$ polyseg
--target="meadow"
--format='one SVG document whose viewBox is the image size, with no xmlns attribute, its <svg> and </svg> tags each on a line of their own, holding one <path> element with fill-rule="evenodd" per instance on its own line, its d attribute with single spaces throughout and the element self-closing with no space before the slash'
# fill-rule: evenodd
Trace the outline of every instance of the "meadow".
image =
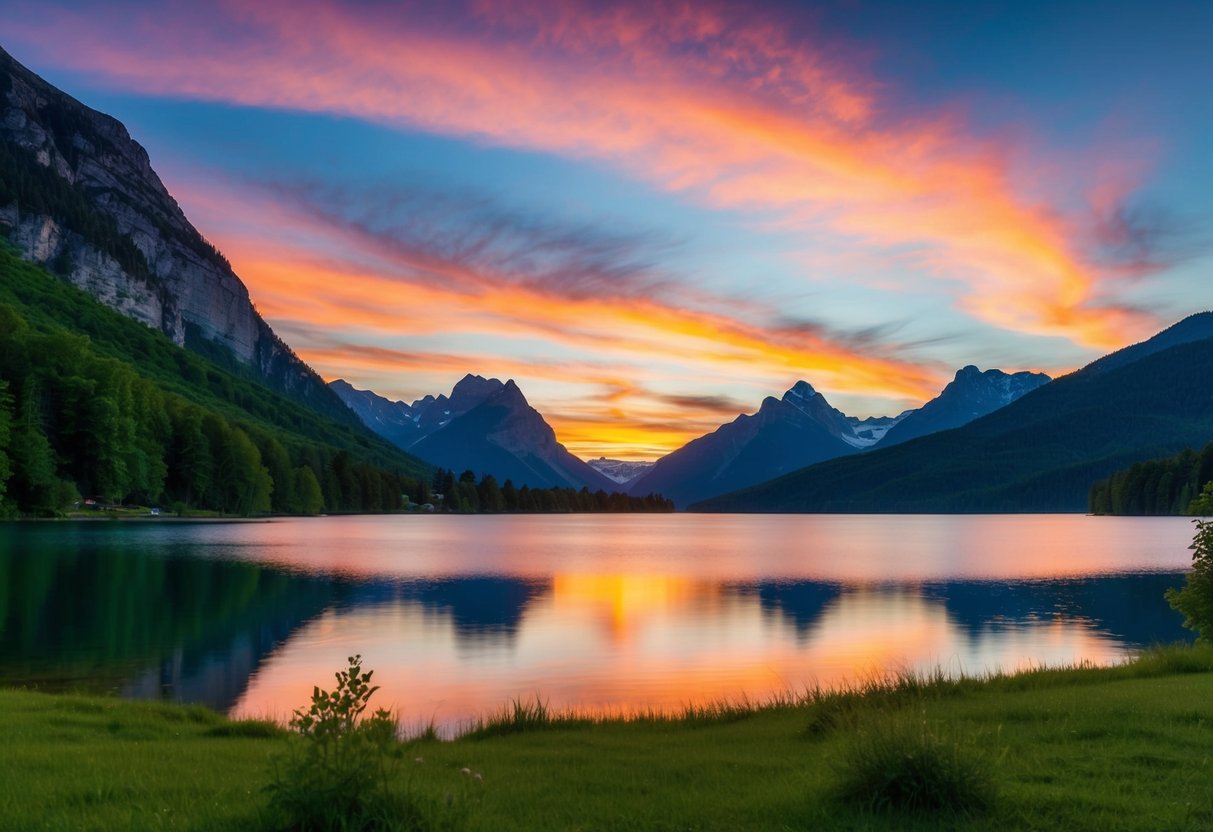
<svg viewBox="0 0 1213 832">
<path fill-rule="evenodd" d="M 1195 830 L 1213 828 L 1213 647 L 1156 648 L 1119 667 L 1046 669 L 975 679 L 925 678 L 907 675 L 845 691 L 807 691 L 764 703 L 727 702 L 677 713 L 594 719 L 550 712 L 540 701 L 511 703 L 475 722 L 455 741 L 443 741 L 423 730 L 396 747 L 391 791 L 417 810 L 415 828 L 483 830 L 655 830 L 936 829 Z M 267 722 L 231 721 L 204 708 L 10 689 L 0 691 L 0 725 L 6 744 L 0 763 L 0 814 L 5 829 L 245 830 L 281 828 L 282 821 L 269 810 L 269 787 L 297 737 Z"/>
</svg>

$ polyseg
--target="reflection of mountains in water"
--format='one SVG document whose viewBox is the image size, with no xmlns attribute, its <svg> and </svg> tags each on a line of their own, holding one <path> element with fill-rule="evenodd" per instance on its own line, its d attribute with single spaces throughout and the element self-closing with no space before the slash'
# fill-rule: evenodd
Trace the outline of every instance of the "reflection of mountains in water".
<svg viewBox="0 0 1213 832">
<path fill-rule="evenodd" d="M 943 600 L 950 619 L 973 637 L 991 629 L 1016 626 L 1028 621 L 1050 620 L 1058 616 L 1089 621 L 1094 628 L 1116 638 L 1130 648 L 1192 640 L 1192 633 L 1182 627 L 1182 617 L 1165 602 L 1165 590 L 1184 584 L 1184 573 L 1142 573 L 1022 582 L 935 582 L 924 584 L 921 589 L 925 597 Z"/>
<path fill-rule="evenodd" d="M 348 608 L 409 602 L 420 604 L 429 615 L 450 616 L 457 642 L 467 646 L 484 643 L 496 645 L 509 643 L 516 637 L 527 608 L 532 602 L 551 592 L 551 581 L 498 575 L 481 575 L 430 579 L 374 580 L 360 583 L 350 588 L 340 605 Z"/>
<path fill-rule="evenodd" d="M 553 579 L 491 576 L 364 580 L 308 575 L 256 563 L 199 558 L 191 549 L 161 549 L 155 557 L 101 535 L 85 535 L 73 545 L 23 546 L 19 556 L 12 547 L 0 545 L 0 680 L 54 689 L 79 688 L 118 690 L 130 695 L 200 702 L 225 711 L 239 699 L 259 667 L 298 630 L 328 610 L 403 604 L 420 606 L 425 614 L 450 619 L 458 646 L 471 649 L 511 649 L 530 607 L 556 592 Z M 1162 600 L 1165 589 L 1183 583 L 1181 572 L 1022 582 L 954 581 L 880 585 L 880 590 L 943 606 L 950 621 L 974 639 L 987 632 L 1061 618 L 1084 621 L 1131 647 L 1186 639 L 1179 616 Z M 653 603 L 694 605 L 697 591 L 755 600 L 764 615 L 808 638 L 828 612 L 855 590 L 836 582 L 768 580 L 719 584 L 698 582 L 689 594 L 661 593 Z"/>
<path fill-rule="evenodd" d="M 973 639 L 993 630 L 1010 629 L 1057 618 L 1088 621 L 1092 627 L 1134 648 L 1193 639 L 1191 633 L 1182 627 L 1182 617 L 1168 606 L 1163 595 L 1168 588 L 1183 585 L 1183 573 L 1145 573 L 1034 581 L 933 581 L 920 584 L 879 584 L 882 590 L 944 605 L 949 620 Z M 807 637 L 815 628 L 824 612 L 851 591 L 843 584 L 811 581 L 771 581 L 737 585 L 739 592 L 756 595 L 766 616 L 780 616 L 791 624 L 801 637 Z"/>
</svg>

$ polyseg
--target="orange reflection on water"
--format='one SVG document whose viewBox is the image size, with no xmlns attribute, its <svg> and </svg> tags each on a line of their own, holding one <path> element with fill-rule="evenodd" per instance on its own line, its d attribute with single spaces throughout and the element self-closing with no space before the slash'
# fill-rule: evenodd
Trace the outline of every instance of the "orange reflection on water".
<svg viewBox="0 0 1213 832">
<path fill-rule="evenodd" d="M 640 574 L 602 575 L 563 574 L 552 577 L 551 614 L 565 619 L 578 618 L 584 615 L 601 619 L 613 642 L 623 642 L 634 636 L 647 623 L 659 617 L 679 615 L 679 611 L 694 609 L 711 611 L 721 594 L 719 584 L 703 581 L 693 581 L 680 576 Z"/>
<path fill-rule="evenodd" d="M 282 717 L 306 702 L 313 684 L 326 684 L 348 655 L 361 652 L 382 688 L 378 703 L 395 708 L 408 728 L 433 722 L 450 733 L 516 699 L 541 698 L 553 709 L 595 714 L 679 709 L 688 705 L 743 698 L 760 701 L 780 693 L 850 684 L 897 671 L 972 673 L 1089 661 L 1108 664 L 1125 656 L 1124 646 L 1083 619 L 1059 616 L 965 627 L 951 617 L 945 602 L 925 596 L 914 585 L 836 587 L 817 609 L 786 610 L 743 588 L 675 575 L 559 574 L 524 607 L 515 629 L 469 630 L 449 610 L 428 608 L 414 600 L 396 600 L 329 611 L 302 628 L 261 666 L 234 710 L 237 714 Z"/>
</svg>

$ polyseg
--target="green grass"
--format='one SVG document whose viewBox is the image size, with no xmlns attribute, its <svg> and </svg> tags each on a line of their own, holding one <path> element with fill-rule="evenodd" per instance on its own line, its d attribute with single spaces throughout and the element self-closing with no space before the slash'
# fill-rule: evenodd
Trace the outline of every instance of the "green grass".
<svg viewBox="0 0 1213 832">
<path fill-rule="evenodd" d="M 425 800 L 458 802 L 468 830 L 578 829 L 583 830 L 882 830 L 1205 830 L 1213 828 L 1213 647 L 1159 649 L 1126 666 L 1038 671 L 983 680 L 902 677 L 857 691 L 818 691 L 759 707 L 741 703 L 695 708 L 665 718 L 652 713 L 627 719 L 594 720 L 550 712 L 542 702 L 516 702 L 478 722 L 469 735 L 449 743 L 427 734 L 409 745 L 402 783 Z M 233 724 L 202 709 L 0 690 L 0 719 L 5 751 L 0 757 L 0 814 L 5 829 L 263 829 L 272 760 L 286 745 L 287 737 L 263 723 Z M 927 801 L 884 800 L 870 788 L 902 775 Z M 904 776 L 900 760 L 908 754 L 918 759 Z"/>
</svg>

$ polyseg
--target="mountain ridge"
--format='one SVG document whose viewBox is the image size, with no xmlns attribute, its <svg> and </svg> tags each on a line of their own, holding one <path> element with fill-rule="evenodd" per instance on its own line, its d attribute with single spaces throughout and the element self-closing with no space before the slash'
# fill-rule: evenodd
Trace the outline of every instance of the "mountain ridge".
<svg viewBox="0 0 1213 832">
<path fill-rule="evenodd" d="M 780 472 L 788 471 L 830 458 L 857 452 L 859 444 L 847 418 L 831 406 L 808 382 L 799 381 L 780 398 L 766 397 L 755 414 L 742 414 L 708 434 L 697 438 L 658 460 L 651 469 L 635 479 L 628 488 L 630 494 L 659 493 L 672 500 L 680 508 L 712 494 L 729 490 L 728 485 L 756 484 Z"/>
<path fill-rule="evenodd" d="M 973 365 L 967 365 L 956 372 L 954 379 L 937 396 L 918 408 L 908 412 L 875 443 L 874 448 L 884 448 L 919 437 L 961 426 L 1009 404 L 1034 389 L 1053 380 L 1047 374 L 1028 372 L 1009 374 L 997 369 L 982 371 Z"/>
<path fill-rule="evenodd" d="M 450 470 L 492 474 L 499 481 L 512 480 L 516 486 L 585 488 L 608 491 L 616 490 L 615 483 L 567 451 L 540 413 L 530 405 L 513 378 L 505 382 L 468 373 L 453 388 L 450 395 L 426 396 L 410 405 L 389 400 L 371 391 L 359 391 L 341 379 L 331 383 L 334 390 L 370 429 L 430 463 Z"/>
<path fill-rule="evenodd" d="M 1213 338 L 1197 338 L 1213 325 L 1213 311 L 1189 317 L 1145 342 L 1101 358 L 1082 369 L 1033 390 L 1012 403 L 961 427 L 922 437 L 850 459 L 832 460 L 750 488 L 706 500 L 691 507 L 698 511 L 977 512 L 1084 511 L 1091 484 L 1134 462 L 1177 453 L 1185 448 L 1204 446 L 1213 423 Z"/>
<path fill-rule="evenodd" d="M 894 417 L 851 418 L 835 408 L 808 382 L 800 379 L 779 398 L 766 397 L 755 414 L 744 414 L 659 459 L 652 469 L 634 480 L 628 489 L 633 495 L 652 490 L 673 499 L 679 507 L 777 477 L 808 466 L 899 442 L 898 430 L 907 438 L 956 426 L 1016 399 L 1035 386 L 1048 382 L 1048 375 L 1027 373 L 1008 374 L 996 368 L 982 372 L 971 365 L 961 369 L 940 394 L 917 409 L 906 410 Z"/>
<path fill-rule="evenodd" d="M 241 371 L 325 415 L 352 426 L 358 424 L 317 375 L 276 334 L 253 307 L 248 290 L 223 256 L 195 229 L 153 169 L 148 154 L 119 120 L 93 109 L 46 82 L 0 48 L 0 225 L 23 259 L 38 264 L 117 311 L 166 334 L 177 346 L 186 346 L 230 370 Z"/>
</svg>

